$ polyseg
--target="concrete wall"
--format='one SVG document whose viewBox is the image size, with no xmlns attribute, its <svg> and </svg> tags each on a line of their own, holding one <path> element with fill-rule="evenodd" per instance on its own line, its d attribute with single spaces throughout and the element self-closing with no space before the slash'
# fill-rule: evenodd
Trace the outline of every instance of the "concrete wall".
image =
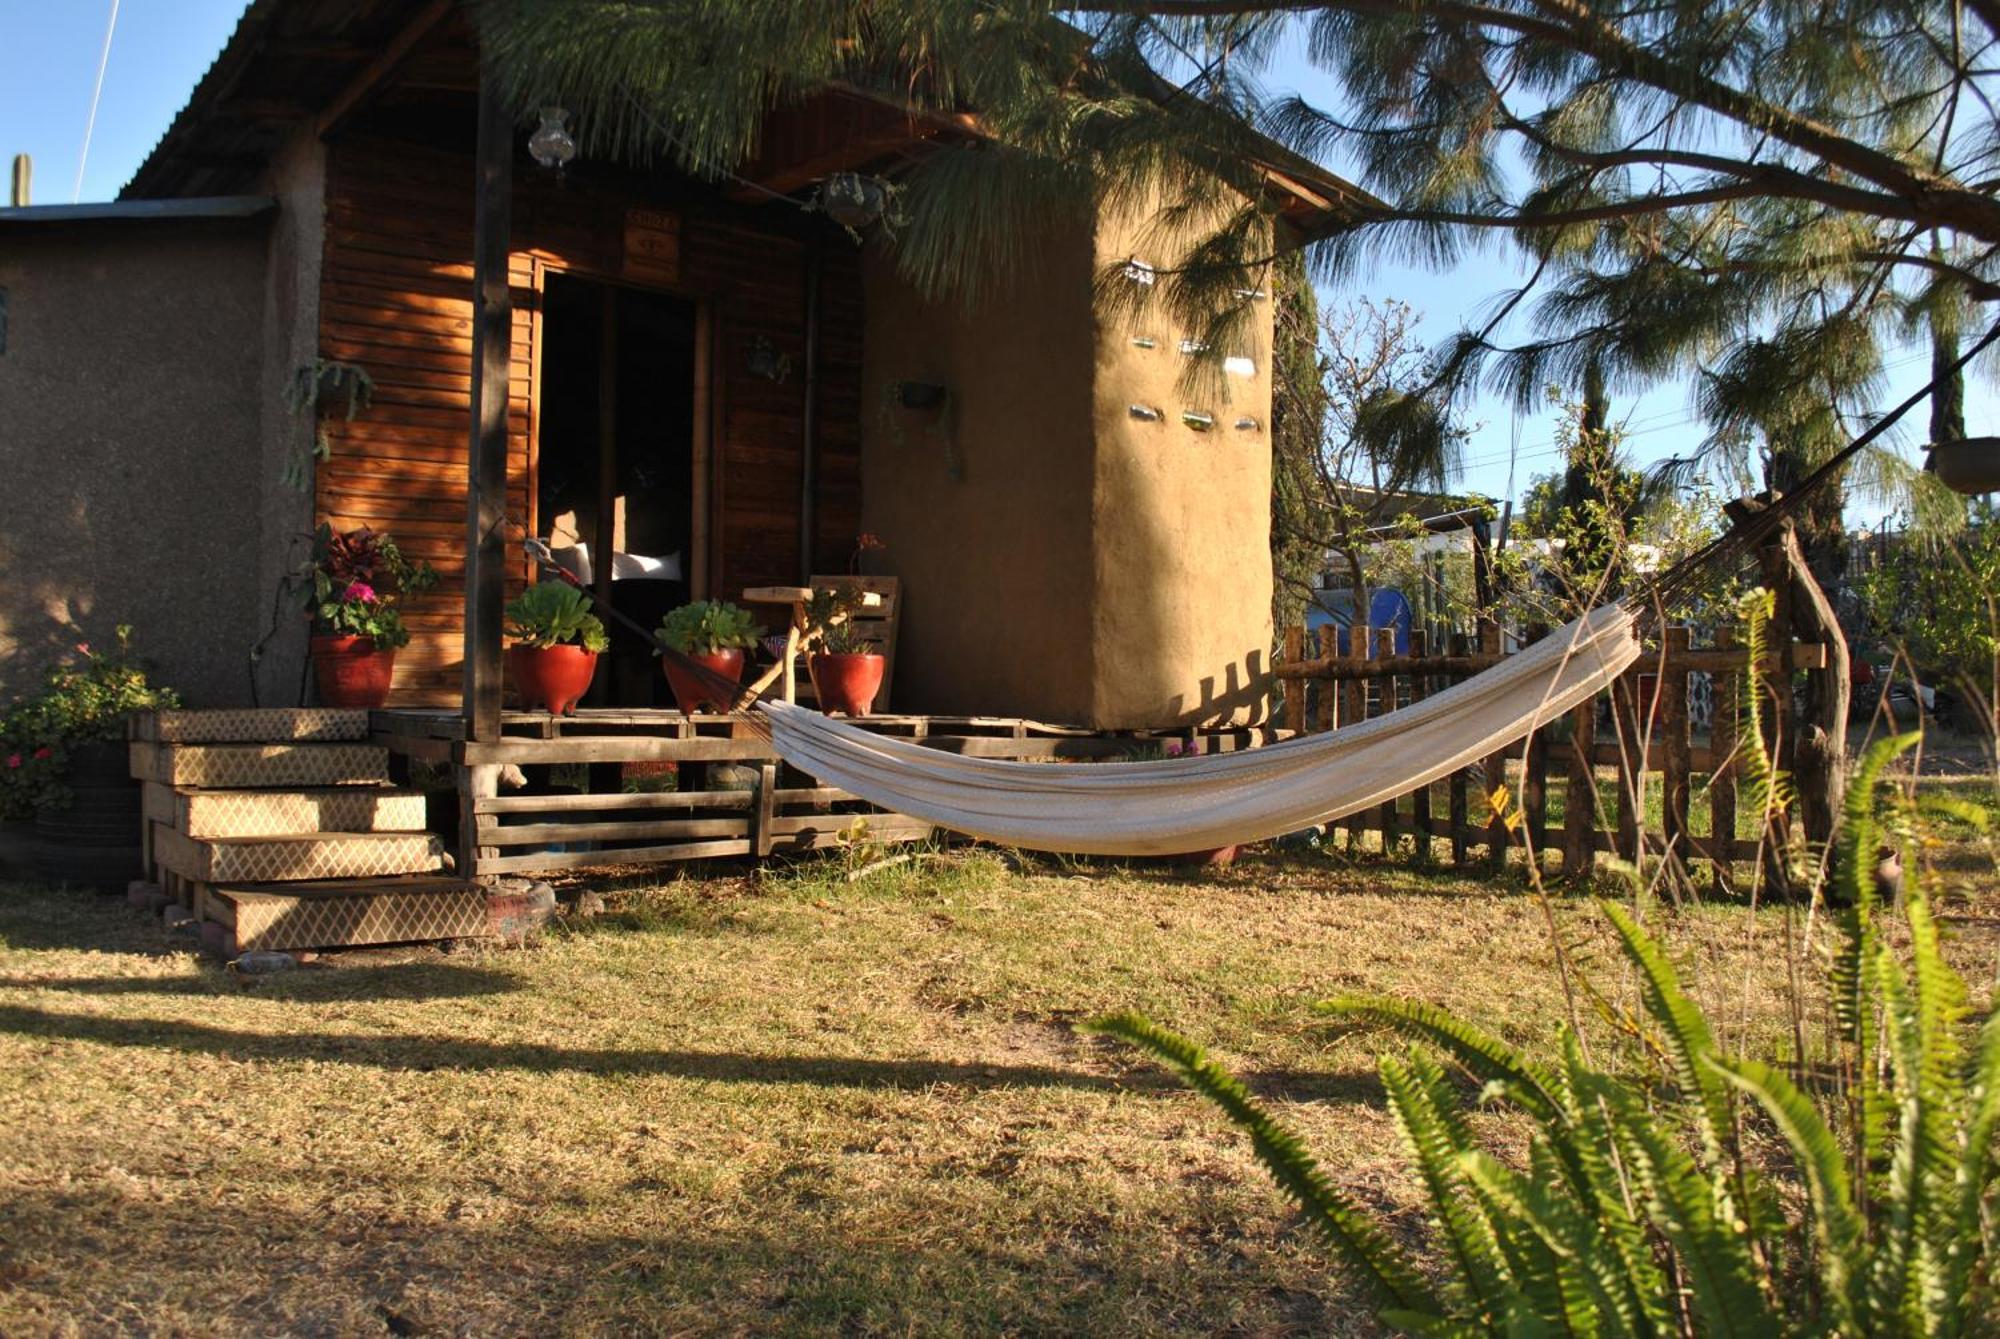
<svg viewBox="0 0 2000 1339">
<path fill-rule="evenodd" d="M 1009 714 L 1109 728 L 1251 721 L 1263 712 L 1271 639 L 1269 302 L 1259 303 L 1243 353 L 1256 361 L 1254 376 L 1229 376 L 1225 390 L 1191 397 L 1180 388 L 1180 332 L 1155 314 L 1128 328 L 1095 312 L 1091 292 L 1098 267 L 1133 253 L 1142 224 L 1109 218 L 1025 248 L 1039 263 L 1008 291 L 970 311 L 922 303 L 895 275 L 888 256 L 872 252 L 867 263 L 863 444 L 863 522 L 889 544 L 868 569 L 901 576 L 906 593 L 894 707 L 899 710 Z M 963 477 L 952 479 L 929 415 L 882 407 L 887 387 L 903 379 L 948 385 Z M 1210 411 L 1216 426 L 1200 434 L 1180 422 L 1188 407 Z M 1160 408 L 1158 423 L 1133 419 L 1133 403 Z M 1138 332 L 1154 337 L 1150 351 L 1131 344 Z"/>
<path fill-rule="evenodd" d="M 260 436 L 268 222 L 132 223 L 14 227 L 0 235 L 0 288 L 7 289 L 8 329 L 0 364 L 0 621 L 0 702 L 37 687 L 46 668 L 81 640 L 107 644 L 117 623 L 134 624 L 139 651 L 195 706 L 241 702 L 247 694 L 246 653 L 270 600 L 255 519 L 263 508 L 266 465 Z"/>
<path fill-rule="evenodd" d="M 1077 229 L 1031 248 L 1039 263 L 974 311 L 923 302 L 875 250 L 866 258 L 862 449 L 864 527 L 888 543 L 868 569 L 900 576 L 905 594 L 892 707 L 897 710 L 1028 715 L 1056 721 L 1081 721 L 1089 716 L 1092 666 L 1090 618 L 1093 328 L 1090 306 L 1092 256 L 1087 233 Z M 952 393 L 947 416 L 886 406 L 888 386 L 907 380 L 943 383 Z M 955 479 L 948 466 L 946 435 L 960 465 Z"/>
</svg>

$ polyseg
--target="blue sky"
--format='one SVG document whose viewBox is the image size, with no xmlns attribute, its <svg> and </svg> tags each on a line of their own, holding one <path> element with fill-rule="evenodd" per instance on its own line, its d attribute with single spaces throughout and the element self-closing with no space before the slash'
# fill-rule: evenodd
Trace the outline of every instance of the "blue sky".
<svg viewBox="0 0 2000 1339">
<path fill-rule="evenodd" d="M 0 80 L 0 156 L 34 155 L 36 203 L 67 203 L 75 188 L 93 87 L 113 0 L 0 0 L 0 51 L 7 52 L 7 77 Z M 84 201 L 111 199 L 154 144 L 224 43 L 243 7 L 242 0 L 121 0 L 80 194 Z M 1384 263 L 1329 299 L 1363 295 L 1401 298 L 1424 315 L 1423 337 L 1438 342 L 1476 314 L 1482 302 L 1517 280 L 1514 265 L 1497 249 L 1445 275 Z M 1544 409 L 1518 418 L 1505 403 L 1490 401 L 1472 407 L 1479 426 L 1469 446 L 1465 487 L 1496 496 L 1518 496 L 1532 476 L 1555 467 L 1555 414 Z M 1683 385 L 1657 387 L 1641 396 L 1614 397 L 1614 415 L 1626 420 L 1630 450 L 1644 462 L 1691 451 L 1702 438 Z M 1910 350 L 1894 369 L 1892 404 L 1926 379 L 1922 350 Z M 1972 432 L 1991 431 L 1995 400 L 1984 387 L 1975 387 L 1968 406 Z M 1298 62 L 1287 62 L 1274 71 L 1273 85 L 1306 83 L 1312 76 Z M 1879 509 L 1857 505 L 1852 520 L 1872 521 Z"/>
</svg>

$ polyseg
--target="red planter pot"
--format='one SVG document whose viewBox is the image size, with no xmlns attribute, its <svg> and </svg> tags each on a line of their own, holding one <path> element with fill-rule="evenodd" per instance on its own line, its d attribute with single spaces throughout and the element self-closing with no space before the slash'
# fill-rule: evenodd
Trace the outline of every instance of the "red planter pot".
<svg viewBox="0 0 2000 1339">
<path fill-rule="evenodd" d="M 598 654 L 577 645 L 560 645 L 549 647 L 519 645 L 508 648 L 507 669 L 523 710 L 532 710 L 541 707 L 556 715 L 571 715 L 593 681 Z"/>
<path fill-rule="evenodd" d="M 884 655 L 874 653 L 844 654 L 819 653 L 809 657 L 808 669 L 822 710 L 828 713 L 839 711 L 851 716 L 868 715 L 884 678 L 886 663 Z"/>
<path fill-rule="evenodd" d="M 322 705 L 339 708 L 378 708 L 385 705 L 391 690 L 396 652 L 394 648 L 378 648 L 371 637 L 350 636 L 313 636 L 310 640 L 310 654 Z"/>
<path fill-rule="evenodd" d="M 729 702 L 718 700 L 722 695 L 693 673 L 681 667 L 670 657 L 662 657 L 662 666 L 682 713 L 694 714 L 705 705 L 718 712 L 728 710 Z M 743 649 L 731 649 L 726 651 L 706 654 L 689 654 L 685 657 L 715 674 L 734 683 L 740 680 L 744 664 Z"/>
</svg>

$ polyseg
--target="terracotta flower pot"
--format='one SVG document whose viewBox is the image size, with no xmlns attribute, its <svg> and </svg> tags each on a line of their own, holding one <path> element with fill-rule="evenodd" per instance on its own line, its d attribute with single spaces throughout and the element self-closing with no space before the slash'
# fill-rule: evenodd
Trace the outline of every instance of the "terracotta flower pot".
<svg viewBox="0 0 2000 1339">
<path fill-rule="evenodd" d="M 686 714 L 694 714 L 705 705 L 716 711 L 726 711 L 730 703 L 718 700 L 720 694 L 695 674 L 677 665 L 672 658 L 662 657 L 662 663 L 665 674 L 681 711 Z M 740 680 L 744 664 L 743 649 L 731 649 L 720 652 L 701 654 L 689 653 L 686 658 L 732 683 Z"/>
<path fill-rule="evenodd" d="M 556 715 L 572 715 L 580 699 L 587 693 L 593 680 L 598 654 L 578 645 L 567 644 L 548 647 L 518 645 L 508 648 L 507 669 L 523 710 L 543 708 Z"/>
<path fill-rule="evenodd" d="M 817 653 L 809 657 L 808 667 L 822 711 L 829 713 L 839 711 L 851 716 L 868 715 L 884 678 L 886 663 L 884 656 L 874 653 Z"/>
<path fill-rule="evenodd" d="M 386 704 L 391 689 L 396 648 L 378 648 L 372 638 L 348 635 L 344 636 L 312 636 L 310 649 L 319 695 L 323 705 L 338 708 L 379 708 Z"/>
</svg>

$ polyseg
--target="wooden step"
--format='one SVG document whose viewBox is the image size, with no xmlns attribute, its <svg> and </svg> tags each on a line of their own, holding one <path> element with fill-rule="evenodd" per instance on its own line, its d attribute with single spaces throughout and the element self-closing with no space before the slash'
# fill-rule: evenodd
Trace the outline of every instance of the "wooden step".
<svg viewBox="0 0 2000 1339">
<path fill-rule="evenodd" d="M 210 710 L 179 710 L 142 713 L 134 717 L 131 737 L 137 740 L 189 744 L 316 742 L 347 742 L 367 740 L 370 728 L 369 711 L 361 709 L 307 708 L 258 708 Z"/>
<path fill-rule="evenodd" d="M 192 745 L 139 741 L 129 744 L 132 774 L 137 778 L 169 786 L 226 789 L 270 789 L 352 785 L 381 785 L 388 782 L 388 751 L 381 746 L 354 743 L 217 744 Z"/>
<path fill-rule="evenodd" d="M 349 879 L 435 872 L 442 868 L 443 845 L 428 832 L 376 833 L 312 833 L 278 837 L 198 839 L 161 824 L 152 825 L 152 853 L 155 863 L 189 880 L 206 883 Z"/>
<path fill-rule="evenodd" d="M 288 836 L 318 832 L 416 832 L 426 827 L 426 802 L 422 791 L 349 786 L 265 791 L 176 789 L 156 783 L 145 784 L 145 817 L 198 839 Z"/>
<path fill-rule="evenodd" d="M 462 880 L 418 877 L 325 883 L 205 885 L 200 888 L 199 904 L 207 918 L 225 926 L 236 951 L 335 948 L 479 937 L 488 934 L 487 898 L 480 887 Z"/>
</svg>

